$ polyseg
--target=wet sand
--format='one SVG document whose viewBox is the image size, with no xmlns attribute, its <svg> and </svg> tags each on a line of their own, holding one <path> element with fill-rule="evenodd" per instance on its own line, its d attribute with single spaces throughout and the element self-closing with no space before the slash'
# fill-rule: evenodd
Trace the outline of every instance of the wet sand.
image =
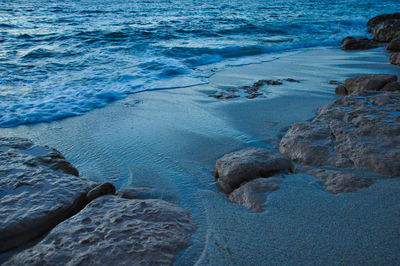
<svg viewBox="0 0 400 266">
<path fill-rule="evenodd" d="M 188 209 L 199 228 L 192 239 L 193 245 L 178 256 L 176 264 L 238 265 L 251 264 L 393 264 L 400 259 L 400 179 L 382 179 L 367 189 L 352 193 L 331 194 L 325 191 L 315 179 L 305 175 L 293 175 L 285 179 L 282 187 L 268 196 L 265 212 L 256 214 L 227 200 L 227 196 L 216 189 L 213 173 L 215 161 L 225 153 L 251 146 L 271 148 L 276 151 L 281 137 L 291 124 L 312 118 L 318 108 L 335 99 L 334 86 L 328 84 L 329 80 L 343 81 L 347 77 L 364 73 L 384 73 L 400 75 L 400 68 L 389 64 L 389 57 L 382 48 L 360 52 L 345 52 L 335 48 L 316 48 L 283 55 L 276 55 L 277 59 L 264 63 L 224 68 L 217 71 L 210 79 L 210 84 L 193 87 L 137 93 L 101 109 L 95 110 L 83 115 L 54 122 L 20 126 L 12 129 L 0 129 L 0 135 L 26 137 L 41 145 L 48 145 L 56 148 L 80 170 L 81 175 L 95 181 L 110 181 L 118 187 L 133 186 L 152 186 L 158 191 L 158 195 Z M 207 96 L 220 90 L 249 85 L 261 79 L 280 79 L 294 78 L 301 83 L 286 82 L 278 86 L 267 86 L 261 90 L 266 98 L 247 99 L 243 97 L 227 100 L 220 100 Z"/>
</svg>

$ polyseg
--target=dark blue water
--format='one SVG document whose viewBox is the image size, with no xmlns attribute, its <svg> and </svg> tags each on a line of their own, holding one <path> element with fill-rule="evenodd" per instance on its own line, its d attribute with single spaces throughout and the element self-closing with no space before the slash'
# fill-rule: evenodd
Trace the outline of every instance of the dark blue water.
<svg viewBox="0 0 400 266">
<path fill-rule="evenodd" d="M 275 53 L 308 47 L 339 45 L 341 39 L 348 35 L 365 35 L 365 22 L 377 14 L 399 11 L 400 1 L 388 0 L 344 1 L 276 0 L 221 1 L 209 0 L 136 0 L 131 1 L 101 0 L 50 1 L 36 0 L 2 0 L 0 4 L 0 127 L 11 127 L 21 124 L 48 121 L 81 114 L 138 91 L 185 86 L 207 82 L 213 68 L 218 68 L 228 65 L 262 61 Z"/>
</svg>

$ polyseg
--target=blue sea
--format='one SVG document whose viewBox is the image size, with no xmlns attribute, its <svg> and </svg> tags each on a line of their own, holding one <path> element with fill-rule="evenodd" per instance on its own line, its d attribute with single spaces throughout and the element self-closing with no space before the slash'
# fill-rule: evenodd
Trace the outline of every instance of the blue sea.
<svg viewBox="0 0 400 266">
<path fill-rule="evenodd" d="M 367 36 L 365 25 L 368 19 L 379 14 L 400 11 L 400 2 L 393 0 L 331 0 L 133 0 L 129 1 L 115 0 L 75 0 L 71 1 L 49 0 L 0 0 L 0 127 L 13 127 L 23 124 L 45 122 L 82 114 L 95 108 L 99 108 L 133 93 L 146 90 L 173 88 L 205 83 L 214 72 L 228 65 L 238 65 L 266 61 L 272 56 L 283 52 L 318 46 L 339 46 L 342 38 L 349 35 Z"/>
</svg>

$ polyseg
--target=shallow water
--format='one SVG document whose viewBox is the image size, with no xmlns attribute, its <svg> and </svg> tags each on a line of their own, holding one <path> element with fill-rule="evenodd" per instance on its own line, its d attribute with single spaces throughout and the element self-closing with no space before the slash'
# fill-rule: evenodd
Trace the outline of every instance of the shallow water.
<svg viewBox="0 0 400 266">
<path fill-rule="evenodd" d="M 50 121 L 81 114 L 92 109 L 104 106 L 131 93 L 145 90 L 187 86 L 206 82 L 214 71 L 228 64 L 232 65 L 271 60 L 271 53 L 315 46 L 339 45 L 340 40 L 346 35 L 365 35 L 365 24 L 368 18 L 382 13 L 399 11 L 398 0 L 337 1 L 319 0 L 262 1 L 160 0 L 138 0 L 132 1 L 110 0 L 48 1 L 2 0 L 0 6 L 0 127 L 13 127 L 20 124 Z"/>
</svg>

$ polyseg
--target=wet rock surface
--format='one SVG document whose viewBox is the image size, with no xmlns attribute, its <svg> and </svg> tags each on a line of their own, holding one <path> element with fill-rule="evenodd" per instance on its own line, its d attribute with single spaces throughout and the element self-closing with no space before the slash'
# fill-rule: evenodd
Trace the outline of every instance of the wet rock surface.
<svg viewBox="0 0 400 266">
<path fill-rule="evenodd" d="M 265 149 L 257 148 L 249 148 L 230 153 L 225 155 L 216 162 L 215 171 L 215 177 L 217 180 L 219 186 L 224 192 L 229 194 L 235 189 L 239 187 L 243 182 L 258 178 L 259 177 L 269 177 L 279 172 L 289 172 L 292 168 L 291 161 L 283 156 Z"/>
<path fill-rule="evenodd" d="M 338 99 L 333 103 L 323 107 L 318 111 L 318 115 L 310 121 L 293 124 L 280 141 L 280 152 L 298 163 L 326 166 L 334 166 L 339 168 L 350 167 L 362 168 L 377 173 L 395 177 L 400 175 L 400 92 L 386 92 L 370 91 L 361 89 L 361 91 L 345 97 Z"/>
<path fill-rule="evenodd" d="M 367 90 L 392 90 L 396 85 L 393 83 L 397 83 L 397 75 L 379 74 L 364 74 L 366 75 L 361 75 L 353 78 L 349 78 L 345 80 L 344 84 L 339 86 L 335 90 L 335 94 L 343 94 L 345 95 L 354 93 Z M 391 84 L 390 87 L 391 89 L 388 88 L 384 89 L 387 84 Z"/>
<path fill-rule="evenodd" d="M 389 43 L 388 44 L 386 48 L 389 51 L 393 52 L 400 51 L 400 38 L 396 38 L 398 39 L 394 39 Z"/>
<path fill-rule="evenodd" d="M 390 63 L 396 65 L 400 65 L 400 52 L 394 52 L 393 54 L 392 52 L 390 59 Z"/>
<path fill-rule="evenodd" d="M 284 78 L 286 79 L 270 80 L 259 80 L 254 83 L 250 86 L 243 86 L 235 88 L 231 88 L 226 90 L 217 92 L 218 93 L 208 95 L 209 97 L 213 97 L 219 99 L 227 99 L 238 98 L 243 96 L 249 99 L 253 99 L 259 97 L 265 97 L 265 93 L 260 90 L 266 86 L 271 86 L 282 85 L 284 82 L 299 83 L 300 81 L 290 78 Z"/>
<path fill-rule="evenodd" d="M 229 200 L 235 203 L 245 207 L 255 212 L 260 212 L 264 211 L 264 207 L 265 199 L 268 193 L 274 191 L 278 189 L 283 181 L 283 178 L 278 176 L 267 178 L 258 178 L 241 184 L 239 188 L 235 189 L 229 196 Z"/>
<path fill-rule="evenodd" d="M 60 224 L 54 229 L 40 242 L 35 246 L 18 254 L 3 265 L 53 265 L 57 264 L 80 265 L 113 265 L 117 262 L 121 265 L 172 265 L 176 253 L 190 245 L 189 236 L 196 229 L 187 211 L 161 200 L 134 200 L 124 199 L 114 196 L 104 196 L 94 200 L 76 215 Z"/>
<path fill-rule="evenodd" d="M 342 40 L 342 45 L 341 49 L 344 50 L 365 50 L 379 47 L 379 44 L 376 42 L 367 38 L 361 37 L 346 37 L 346 38 Z"/>
<path fill-rule="evenodd" d="M 77 171 L 57 150 L 46 147 L 35 145 L 27 139 L 17 138 L 0 138 L 0 253 L 24 244 L 48 231 L 57 224 L 75 213 L 84 207 L 86 203 L 86 194 L 94 184 L 76 176 Z"/>
</svg>

